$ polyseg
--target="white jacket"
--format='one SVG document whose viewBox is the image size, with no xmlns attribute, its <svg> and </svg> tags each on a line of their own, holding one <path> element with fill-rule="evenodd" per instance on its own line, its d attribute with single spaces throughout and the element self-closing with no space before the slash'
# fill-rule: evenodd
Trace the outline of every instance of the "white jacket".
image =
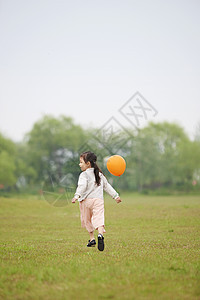
<svg viewBox="0 0 200 300">
<path fill-rule="evenodd" d="M 108 182 L 104 175 L 100 172 L 99 173 L 101 180 L 100 184 L 101 185 L 97 186 L 94 173 L 94 168 L 88 168 L 80 174 L 77 187 L 74 198 L 78 199 L 78 201 L 81 201 L 87 198 L 98 198 L 103 199 L 103 191 L 107 192 L 112 198 L 117 198 L 119 195 L 115 190 Z"/>
</svg>

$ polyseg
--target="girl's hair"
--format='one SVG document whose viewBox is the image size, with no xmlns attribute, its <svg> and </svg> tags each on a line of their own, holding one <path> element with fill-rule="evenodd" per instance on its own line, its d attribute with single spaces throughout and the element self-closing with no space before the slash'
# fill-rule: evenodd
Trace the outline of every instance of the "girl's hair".
<svg viewBox="0 0 200 300">
<path fill-rule="evenodd" d="M 99 186 L 101 181 L 101 179 L 99 173 L 99 172 L 103 174 L 103 173 L 96 163 L 97 159 L 97 157 L 93 152 L 87 151 L 85 152 L 84 152 L 80 155 L 81 159 L 82 157 L 85 163 L 90 162 L 92 168 L 93 166 L 94 170 L 94 173 L 97 186 Z"/>
</svg>

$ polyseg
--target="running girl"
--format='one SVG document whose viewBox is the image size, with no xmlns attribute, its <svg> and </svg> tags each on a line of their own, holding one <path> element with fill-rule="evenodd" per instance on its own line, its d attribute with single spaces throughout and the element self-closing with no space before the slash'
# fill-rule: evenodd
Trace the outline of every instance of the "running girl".
<svg viewBox="0 0 200 300">
<path fill-rule="evenodd" d="M 79 202 L 81 217 L 81 224 L 89 233 L 90 239 L 88 242 L 87 247 L 95 247 L 96 243 L 94 236 L 94 230 L 97 229 L 98 231 L 98 249 L 103 252 L 104 248 L 104 240 L 103 233 L 105 232 L 104 225 L 104 205 L 103 190 L 109 194 L 118 203 L 122 202 L 119 195 L 109 183 L 96 163 L 98 157 L 92 152 L 88 151 L 84 152 L 80 155 L 80 162 L 79 166 L 83 172 L 79 176 L 78 184 L 72 203 L 75 203 L 77 199 Z"/>
</svg>

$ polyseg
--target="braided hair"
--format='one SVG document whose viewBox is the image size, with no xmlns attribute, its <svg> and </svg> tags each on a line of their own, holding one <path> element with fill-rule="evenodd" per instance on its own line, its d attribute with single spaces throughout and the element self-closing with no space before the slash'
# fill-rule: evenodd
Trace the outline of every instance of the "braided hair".
<svg viewBox="0 0 200 300">
<path fill-rule="evenodd" d="M 101 179 L 99 174 L 100 173 L 98 172 L 103 173 L 96 163 L 97 159 L 97 157 L 93 152 L 88 151 L 84 152 L 80 155 L 81 159 L 82 157 L 85 163 L 90 162 L 92 168 L 94 168 L 95 181 L 96 181 L 97 186 L 99 186 L 101 181 Z"/>
</svg>

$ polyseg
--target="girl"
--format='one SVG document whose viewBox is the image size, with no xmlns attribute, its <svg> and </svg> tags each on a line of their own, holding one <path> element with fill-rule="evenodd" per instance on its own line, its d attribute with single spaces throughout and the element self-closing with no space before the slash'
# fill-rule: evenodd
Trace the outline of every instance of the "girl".
<svg viewBox="0 0 200 300">
<path fill-rule="evenodd" d="M 104 240 L 103 233 L 105 232 L 104 227 L 104 208 L 103 189 L 118 203 L 122 202 L 119 195 L 109 183 L 96 163 L 97 159 L 96 155 L 88 150 L 87 152 L 83 152 L 80 156 L 80 162 L 79 166 L 83 172 L 79 176 L 78 184 L 72 203 L 75 203 L 77 199 L 79 202 L 81 217 L 81 225 L 89 232 L 90 238 L 88 242 L 87 247 L 95 247 L 96 243 L 94 236 L 94 230 L 98 228 L 98 249 L 103 252 L 104 248 Z"/>
</svg>

